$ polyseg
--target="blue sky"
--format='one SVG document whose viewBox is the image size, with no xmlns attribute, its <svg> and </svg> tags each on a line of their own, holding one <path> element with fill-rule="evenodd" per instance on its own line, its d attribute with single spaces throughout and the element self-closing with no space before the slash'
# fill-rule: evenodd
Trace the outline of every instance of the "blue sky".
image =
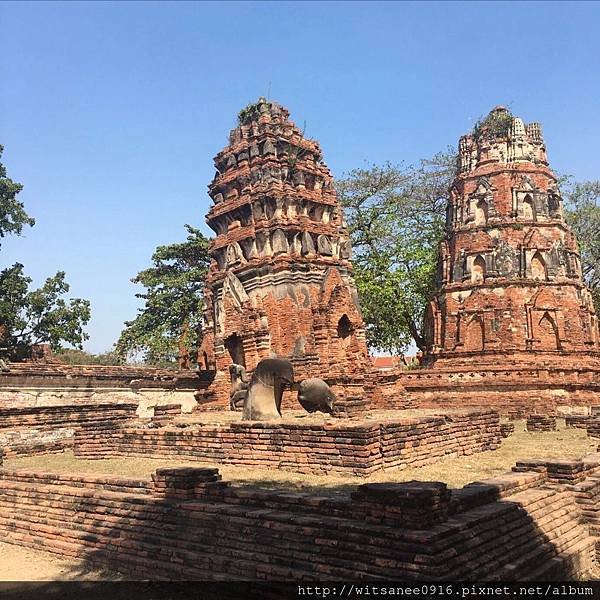
<svg viewBox="0 0 600 600">
<path fill-rule="evenodd" d="M 205 188 L 213 176 L 212 158 L 224 145 L 240 109 L 263 94 L 289 107 L 293 120 L 321 143 L 328 164 L 336 176 L 367 162 L 413 162 L 455 143 L 459 137 L 496 104 L 506 104 L 526 121 L 541 120 L 553 168 L 581 179 L 599 179 L 600 99 L 600 3 L 379 3 L 375 2 L 239 3 L 27 3 L 0 3 L 1 58 L 0 141 L 5 147 L 3 160 L 11 177 L 26 186 L 20 196 L 37 223 L 24 237 L 6 239 L 1 246 L 0 267 L 20 261 L 37 284 L 60 268 L 66 271 L 72 295 L 91 299 L 93 315 L 86 349 L 95 352 L 108 350 L 117 338 L 124 320 L 134 318 L 138 304 L 130 278 L 147 265 L 155 246 L 184 239 L 184 222 L 203 227 L 209 201 Z"/>
</svg>

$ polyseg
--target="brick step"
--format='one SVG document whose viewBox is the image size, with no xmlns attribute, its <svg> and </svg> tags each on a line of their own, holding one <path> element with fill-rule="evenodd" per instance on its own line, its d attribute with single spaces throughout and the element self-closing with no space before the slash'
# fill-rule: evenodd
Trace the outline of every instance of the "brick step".
<svg viewBox="0 0 600 600">
<path fill-rule="evenodd" d="M 166 534 L 164 523 L 162 522 L 158 528 L 157 526 L 155 535 L 156 539 L 160 539 L 162 544 L 166 544 L 165 532 Z M 256 544 L 261 542 L 261 538 L 265 536 L 261 534 L 253 541 L 246 544 L 249 552 L 256 552 Z M 353 554 L 352 558 L 356 561 L 360 561 L 363 556 L 362 552 L 358 552 Z M 382 555 L 385 556 L 389 554 L 390 548 L 388 544 L 387 548 L 382 548 L 381 551 Z M 306 550 L 304 554 L 307 561 L 314 549 L 310 548 L 307 553 Z M 240 551 L 239 542 L 233 550 L 234 554 Z M 333 555 L 339 555 L 339 549 L 337 550 L 333 547 L 332 552 Z M 235 536 L 238 530 L 237 526 L 232 529 L 231 533 Z M 62 527 L 67 526 L 70 524 L 64 521 L 58 525 Z M 78 521 L 73 523 L 79 528 L 82 525 Z M 324 550 L 323 554 L 327 554 L 327 545 L 322 549 Z M 283 543 L 282 550 L 290 545 Z M 189 524 L 197 527 L 199 523 L 191 523 Z M 181 542 L 180 538 L 176 538 L 175 542 Z M 414 552 L 407 558 L 412 559 Z M 352 569 L 356 569 L 355 564 L 350 567 Z M 335 541 L 335 536 L 333 536 L 331 541 Z M 272 545 L 272 543 L 268 543 L 267 547 Z M 146 536 L 142 535 L 142 539 L 145 539 Z M 21 509 L 21 515 L 23 515 L 23 511 Z M 394 561 L 396 565 L 398 561 Z M 37 529 L 40 529 L 39 524 Z M 79 536 L 79 533 L 75 534 Z M 79 529 L 76 531 L 79 532 Z"/>
<path fill-rule="evenodd" d="M 292 552 L 284 543 L 281 547 L 285 558 L 278 559 L 268 554 L 263 555 L 254 543 L 237 543 L 231 547 L 219 547 L 219 554 L 215 559 L 215 551 L 206 551 L 204 545 L 198 541 L 194 544 L 177 539 L 172 541 L 176 544 L 170 546 L 171 540 L 160 537 L 160 532 L 156 532 L 157 543 L 152 544 L 142 541 L 148 537 L 139 538 L 129 535 L 126 540 L 116 539 L 113 548 L 115 562 L 110 564 L 116 567 L 127 560 L 128 555 L 125 549 L 128 545 L 140 549 L 146 554 L 153 557 L 163 553 L 181 556 L 184 552 L 188 553 L 195 565 L 203 561 L 202 554 L 206 554 L 205 560 L 211 559 L 210 568 L 225 568 L 225 564 L 232 560 L 241 563 L 248 557 L 248 564 L 255 564 L 257 560 L 264 563 L 291 562 L 295 565 L 294 577 L 304 578 L 310 574 L 314 548 L 307 548 L 301 553 Z M 330 557 L 330 564 L 347 565 L 346 568 L 332 566 L 329 571 L 337 577 L 349 577 L 358 575 L 367 576 L 366 572 L 358 570 L 364 555 L 356 554 L 356 562 L 346 561 L 338 558 Z M 86 540 L 84 546 L 92 550 L 99 546 L 90 542 L 94 535 L 73 530 L 66 536 L 64 528 L 57 528 L 53 537 L 46 532 L 45 542 L 54 547 L 54 539 L 61 541 L 67 539 L 73 549 L 82 547 L 69 541 L 69 537 Z M 35 539 L 39 537 L 40 533 L 44 533 L 43 528 L 28 529 L 21 526 L 20 538 L 15 541 L 19 534 L 10 531 L 11 538 L 16 544 L 30 536 Z M 369 574 L 375 575 L 380 571 L 382 575 L 389 575 L 389 568 L 380 570 L 371 565 Z M 298 566 L 303 560 L 307 570 L 299 573 Z M 74 556 L 81 555 L 81 550 L 76 550 Z M 235 536 L 237 530 L 231 530 L 230 535 Z M 386 561 L 391 562 L 396 566 L 398 561 Z"/>
</svg>

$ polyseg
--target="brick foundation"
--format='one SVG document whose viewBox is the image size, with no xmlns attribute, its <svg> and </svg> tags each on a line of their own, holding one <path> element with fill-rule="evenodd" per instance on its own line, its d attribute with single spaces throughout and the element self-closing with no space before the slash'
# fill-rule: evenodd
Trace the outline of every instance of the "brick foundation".
<svg viewBox="0 0 600 600">
<path fill-rule="evenodd" d="M 107 429 L 87 427 L 76 434 L 74 449 L 77 457 L 99 459 L 114 456 L 127 456 L 186 457 L 235 465 L 274 468 L 314 474 L 340 474 L 366 476 L 378 470 L 389 468 L 417 467 L 436 462 L 446 456 L 461 456 L 498 448 L 501 438 L 499 415 L 493 411 L 459 411 L 449 415 L 375 422 L 369 421 L 316 424 L 240 422 L 227 424 L 204 424 L 186 428 L 136 429 Z"/>
<path fill-rule="evenodd" d="M 579 415 L 571 415 L 565 417 L 565 425 L 569 428 L 587 429 L 588 425 L 592 424 L 594 421 L 594 417 Z"/>
<path fill-rule="evenodd" d="M 129 366 L 73 365 L 26 362 L 9 364 L 10 371 L 0 373 L 0 408 L 70 406 L 110 404 L 137 404 L 139 416 L 150 417 L 154 406 L 165 404 L 180 404 L 185 412 L 189 412 L 198 405 L 196 397 L 210 399 L 212 395 L 209 388 L 214 376 L 214 372 L 171 371 L 164 369 L 141 368 Z"/>
<path fill-rule="evenodd" d="M 507 353 L 503 360 L 514 365 L 510 368 L 489 364 L 481 364 L 477 368 L 467 365 L 449 368 L 435 367 L 424 367 L 410 370 L 392 369 L 378 372 L 377 379 L 381 392 L 379 401 L 371 408 L 403 409 L 432 408 L 442 410 L 455 407 L 468 408 L 486 407 L 497 410 L 503 415 L 516 414 L 520 419 L 531 413 L 549 414 L 587 409 L 596 402 L 600 394 L 600 355 L 588 359 L 587 363 L 563 358 L 559 364 L 524 367 L 518 364 L 526 357 Z"/>
<path fill-rule="evenodd" d="M 45 550 L 123 572 L 131 577 L 183 580 L 229 580 L 234 579 L 308 581 L 377 579 L 419 581 L 454 580 L 516 581 L 576 578 L 588 572 L 595 562 L 595 531 L 600 492 L 597 461 L 562 461 L 559 469 L 551 460 L 545 463 L 522 461 L 515 472 L 450 491 L 440 482 L 411 482 L 395 484 L 367 484 L 356 489 L 340 488 L 335 496 L 262 490 L 224 485 L 215 469 L 159 469 L 151 480 L 65 475 L 0 469 L 0 528 L 5 542 Z M 567 479 L 554 476 L 560 471 L 578 476 Z"/>
</svg>

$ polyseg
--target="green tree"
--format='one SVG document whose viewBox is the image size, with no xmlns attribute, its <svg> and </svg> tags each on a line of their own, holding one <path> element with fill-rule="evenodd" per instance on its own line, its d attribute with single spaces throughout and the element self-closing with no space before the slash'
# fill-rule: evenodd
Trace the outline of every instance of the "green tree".
<svg viewBox="0 0 600 600">
<path fill-rule="evenodd" d="M 21 184 L 13 182 L 7 175 L 5 166 L 0 162 L 0 239 L 4 237 L 8 234 L 13 234 L 20 235 L 25 225 L 33 226 L 35 222 L 25 211 L 23 203 L 18 200 L 17 196 L 23 187 Z M 4 147 L 0 144 L 0 160 L 3 153 Z"/>
<path fill-rule="evenodd" d="M 397 166 L 389 163 L 352 171 L 337 183 L 338 194 L 344 208 L 354 250 L 354 272 L 366 326 L 367 340 L 371 348 L 397 353 L 406 349 L 413 340 L 419 349 L 425 349 L 423 331 L 425 308 L 435 288 L 439 242 L 444 232 L 445 212 L 449 187 L 456 174 L 456 153 L 449 149 L 427 160 L 423 160 L 416 166 Z"/>
<path fill-rule="evenodd" d="M 62 297 L 69 291 L 69 286 L 65 279 L 65 273 L 60 271 L 47 279 L 41 288 L 34 290 L 29 289 L 32 280 L 24 274 L 23 264 L 17 263 L 0 271 L 0 346 L 8 348 L 9 357 L 16 359 L 28 355 L 32 344 L 49 342 L 54 350 L 61 348 L 63 342 L 79 347 L 88 337 L 83 328 L 90 319 L 90 305 L 87 300 L 77 299 L 66 300 Z M 0 239 L 8 234 L 20 235 L 25 225 L 34 226 L 34 221 L 25 211 L 23 203 L 19 201 L 17 196 L 24 186 L 9 179 L 4 165 L 0 162 Z M 0 145 L 0 158 L 4 147 Z"/>
<path fill-rule="evenodd" d="M 565 203 L 565 216 L 577 236 L 580 248 L 583 276 L 585 282 L 591 290 L 596 311 L 600 316 L 600 181 L 589 181 L 569 183 L 563 188 Z"/>
<path fill-rule="evenodd" d="M 19 358 L 28 353 L 28 349 L 34 344 L 49 343 L 54 350 L 59 350 L 64 342 L 79 348 L 88 337 L 83 328 L 90 318 L 90 302 L 82 299 L 65 300 L 62 296 L 69 292 L 69 286 L 65 279 L 65 272 L 59 272 L 47 279 L 41 288 L 29 291 L 31 279 L 24 274 L 22 264 L 17 263 L 12 266 L 0 271 L 0 321 L 5 327 L 8 344 L 12 358 Z"/>
<path fill-rule="evenodd" d="M 118 355 L 126 358 L 141 353 L 146 362 L 152 364 L 173 364 L 178 361 L 180 368 L 189 368 L 191 363 L 197 359 L 202 311 L 202 295 L 206 273 L 210 260 L 208 252 L 209 240 L 196 228 L 185 225 L 188 234 L 185 242 L 157 247 L 152 257 L 153 266 L 140 272 L 131 282 L 145 286 L 146 291 L 135 295 L 145 301 L 134 320 L 127 321 L 114 350 Z"/>
<path fill-rule="evenodd" d="M 66 348 L 68 349 L 62 349 L 57 353 L 60 360 L 64 363 L 74 365 L 119 365 L 124 363 L 123 359 L 111 351 L 98 354 L 94 354 L 82 350 Z"/>
</svg>

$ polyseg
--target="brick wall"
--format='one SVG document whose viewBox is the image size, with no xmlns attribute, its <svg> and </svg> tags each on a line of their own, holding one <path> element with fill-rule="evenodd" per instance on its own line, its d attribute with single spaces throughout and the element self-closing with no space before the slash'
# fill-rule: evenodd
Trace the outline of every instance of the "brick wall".
<svg viewBox="0 0 600 600">
<path fill-rule="evenodd" d="M 137 404 L 90 404 L 86 405 L 66 406 L 0 408 L 0 449 L 3 449 L 5 456 L 28 455 L 62 451 L 73 446 L 75 432 L 84 427 L 106 427 L 110 425 L 114 427 L 136 417 Z"/>
<path fill-rule="evenodd" d="M 594 565 L 596 539 L 593 521 L 598 508 L 598 462 L 580 468 L 581 461 L 562 461 L 558 468 L 552 463 L 527 465 L 525 460 L 515 472 L 450 491 L 440 482 L 413 482 L 394 484 L 374 484 L 336 489 L 336 496 L 231 486 L 220 479 L 216 469 L 159 469 L 151 479 L 143 480 L 0 470 L 0 526 L 3 541 L 81 559 L 94 566 L 106 566 L 137 578 L 186 580 L 226 580 L 237 579 L 306 581 L 342 579 L 511 581 L 561 579 L 582 576 Z"/>
<path fill-rule="evenodd" d="M 52 406 L 70 406 L 94 404 L 137 403 L 139 416 L 151 416 L 153 406 L 161 404 L 181 404 L 185 412 L 189 412 L 198 404 L 193 394 L 206 395 L 214 376 L 214 372 L 173 371 L 125 366 L 75 365 L 36 363 L 10 363 L 10 371 L 0 373 L 0 408 Z"/>
<path fill-rule="evenodd" d="M 454 407 L 470 408 L 485 407 L 497 410 L 504 415 L 520 411 L 524 415 L 535 412 L 551 414 L 557 412 L 558 407 L 587 407 L 596 403 L 600 393 L 600 364 L 575 366 L 565 359 L 562 365 L 528 367 L 517 365 L 510 368 L 488 365 L 443 368 L 437 367 L 408 370 L 388 370 L 378 373 L 378 380 L 381 391 L 380 400 L 372 408 L 398 409 L 433 408 L 442 410 Z"/>
<path fill-rule="evenodd" d="M 244 422 L 225 424 L 209 424 L 183 429 L 179 428 L 106 430 L 87 427 L 76 434 L 74 448 L 76 455 L 82 458 L 103 458 L 111 456 L 151 455 L 165 457 L 187 457 L 237 465 L 258 466 L 318 474 L 336 473 L 365 476 L 384 468 L 414 466 L 421 466 L 433 463 L 445 456 L 466 455 L 497 448 L 501 439 L 499 416 L 495 411 L 459 411 L 450 415 L 411 419 L 399 419 L 380 422 L 362 421 L 355 424 L 312 424 Z"/>
</svg>

